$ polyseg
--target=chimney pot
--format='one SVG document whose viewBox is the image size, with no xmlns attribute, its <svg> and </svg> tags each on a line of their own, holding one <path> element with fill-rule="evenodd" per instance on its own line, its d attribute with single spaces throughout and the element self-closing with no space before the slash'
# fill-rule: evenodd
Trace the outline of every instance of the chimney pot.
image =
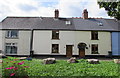
<svg viewBox="0 0 120 78">
<path fill-rule="evenodd" d="M 59 18 L 59 10 L 57 9 L 55 9 L 55 18 Z"/>
<path fill-rule="evenodd" d="M 88 19 L 88 13 L 87 9 L 84 9 L 82 15 L 83 15 L 83 19 Z"/>
</svg>

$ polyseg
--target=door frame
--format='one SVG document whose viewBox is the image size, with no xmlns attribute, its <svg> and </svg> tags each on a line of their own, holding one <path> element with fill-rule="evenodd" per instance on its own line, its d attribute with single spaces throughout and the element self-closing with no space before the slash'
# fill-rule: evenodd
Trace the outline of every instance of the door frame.
<svg viewBox="0 0 120 78">
<path fill-rule="evenodd" d="M 82 42 L 78 44 L 78 47 L 79 51 L 78 49 L 79 53 L 78 52 L 79 56 L 80 57 L 85 57 L 85 49 L 87 48 L 87 44 L 83 42 Z"/>
</svg>

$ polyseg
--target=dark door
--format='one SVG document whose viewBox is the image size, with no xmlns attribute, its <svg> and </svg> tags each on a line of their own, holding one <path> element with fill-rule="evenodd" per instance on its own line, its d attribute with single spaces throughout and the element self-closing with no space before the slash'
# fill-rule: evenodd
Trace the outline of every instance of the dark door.
<svg viewBox="0 0 120 78">
<path fill-rule="evenodd" d="M 79 57 L 85 57 L 85 49 L 79 49 Z"/>
<path fill-rule="evenodd" d="M 68 57 L 72 57 L 72 45 L 66 45 L 66 56 Z"/>
</svg>

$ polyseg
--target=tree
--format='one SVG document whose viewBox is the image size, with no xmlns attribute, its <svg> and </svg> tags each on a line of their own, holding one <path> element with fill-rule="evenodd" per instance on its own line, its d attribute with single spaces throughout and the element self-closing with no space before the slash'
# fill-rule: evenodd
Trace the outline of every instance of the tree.
<svg viewBox="0 0 120 78">
<path fill-rule="evenodd" d="M 109 16 L 113 17 L 119 20 L 120 20 L 120 1 L 116 2 L 102 2 L 98 1 L 99 7 L 101 8 L 105 8 L 106 12 L 107 10 L 108 16 Z"/>
</svg>

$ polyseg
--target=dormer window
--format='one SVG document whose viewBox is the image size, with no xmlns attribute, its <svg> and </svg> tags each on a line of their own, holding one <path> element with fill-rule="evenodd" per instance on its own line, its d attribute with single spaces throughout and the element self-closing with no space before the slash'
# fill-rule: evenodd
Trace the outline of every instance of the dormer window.
<svg viewBox="0 0 120 78">
<path fill-rule="evenodd" d="M 98 23 L 99 26 L 103 26 L 103 23 L 101 22 Z"/>
<path fill-rule="evenodd" d="M 66 23 L 65 21 L 66 25 L 71 25 L 71 21 L 66 21 Z"/>
<path fill-rule="evenodd" d="M 9 38 L 18 38 L 18 31 L 16 30 L 8 30 L 6 33 L 6 37 Z"/>
<path fill-rule="evenodd" d="M 59 31 L 57 30 L 53 30 L 52 33 L 52 39 L 59 39 Z"/>
<path fill-rule="evenodd" d="M 38 19 L 43 20 L 43 18 L 41 17 Z"/>
</svg>

